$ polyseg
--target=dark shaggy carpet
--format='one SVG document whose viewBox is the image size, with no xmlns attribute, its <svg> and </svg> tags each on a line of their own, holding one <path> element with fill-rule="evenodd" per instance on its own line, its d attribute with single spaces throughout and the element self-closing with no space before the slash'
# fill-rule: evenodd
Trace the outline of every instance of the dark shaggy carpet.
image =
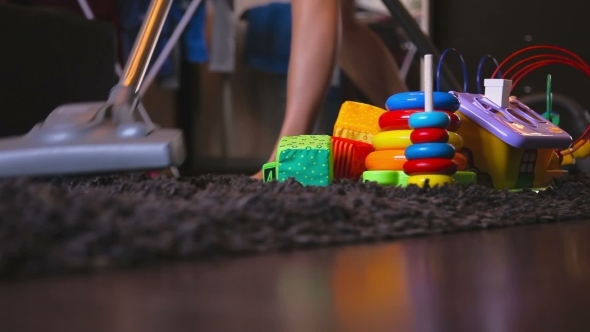
<svg viewBox="0 0 590 332">
<path fill-rule="evenodd" d="M 340 181 L 328 187 L 303 187 L 296 182 L 263 183 L 239 176 L 206 176 L 176 180 L 165 177 L 151 179 L 140 175 L 83 178 L 31 179 L 12 179 L 0 181 L 0 277 L 29 276 L 136 266 L 178 259 L 217 257 L 366 242 L 384 241 L 404 237 L 529 224 L 585 219 L 590 215 L 590 176 L 569 177 L 555 182 L 552 188 L 538 194 L 531 191 L 516 192 L 496 191 L 474 185 L 445 187 L 432 189 L 383 187 L 375 184 Z"/>
</svg>

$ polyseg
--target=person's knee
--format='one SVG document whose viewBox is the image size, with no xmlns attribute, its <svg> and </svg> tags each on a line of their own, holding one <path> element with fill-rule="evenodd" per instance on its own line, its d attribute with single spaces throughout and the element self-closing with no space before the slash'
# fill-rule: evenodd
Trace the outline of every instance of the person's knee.
<svg viewBox="0 0 590 332">
<path fill-rule="evenodd" d="M 345 31 L 350 30 L 348 31 L 353 31 L 359 28 L 361 23 L 356 19 L 356 0 L 341 0 L 340 5 L 341 13 L 342 29 Z"/>
</svg>

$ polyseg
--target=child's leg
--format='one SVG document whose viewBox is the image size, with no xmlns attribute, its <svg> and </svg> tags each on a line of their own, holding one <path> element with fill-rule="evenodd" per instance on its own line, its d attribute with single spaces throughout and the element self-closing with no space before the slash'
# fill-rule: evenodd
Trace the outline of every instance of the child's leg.
<svg viewBox="0 0 590 332">
<path fill-rule="evenodd" d="M 284 136 L 300 135 L 308 133 L 312 130 L 326 95 L 335 65 L 337 48 L 339 40 L 339 32 L 340 19 L 339 0 L 292 0 L 292 38 L 287 87 L 287 101 L 284 121 L 278 139 Z M 275 160 L 277 142 L 269 160 Z M 261 178 L 260 172 L 253 177 Z"/>
<path fill-rule="evenodd" d="M 355 0 L 342 0 L 342 8 L 340 9 L 339 0 L 292 0 L 292 39 L 287 88 L 287 101 L 285 117 L 278 139 L 269 161 L 275 160 L 278 141 L 283 136 L 308 134 L 312 130 L 326 95 L 333 72 L 336 55 L 339 51 L 338 60 L 343 70 L 372 102 L 377 106 L 383 106 L 387 98 L 394 93 L 407 90 L 405 83 L 400 77 L 397 65 L 381 40 L 363 24 L 355 21 Z M 338 48 L 340 39 L 339 32 L 340 24 L 342 28 L 342 43 L 340 51 Z M 261 178 L 261 171 L 254 176 L 254 178 Z"/>
<path fill-rule="evenodd" d="M 365 25 L 355 19 L 355 0 L 343 0 L 341 5 L 343 37 L 338 59 L 339 64 L 348 77 L 354 82 L 363 93 L 375 106 L 384 107 L 386 99 L 393 94 L 407 90 L 407 86 L 400 76 L 399 69 L 394 59 L 383 42 Z"/>
</svg>

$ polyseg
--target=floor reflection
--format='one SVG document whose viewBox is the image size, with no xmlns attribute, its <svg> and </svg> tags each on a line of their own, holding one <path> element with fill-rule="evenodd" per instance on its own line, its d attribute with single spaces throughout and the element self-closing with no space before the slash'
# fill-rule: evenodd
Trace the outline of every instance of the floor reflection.
<svg viewBox="0 0 590 332">
<path fill-rule="evenodd" d="M 296 261 L 287 264 L 281 269 L 276 283 L 280 309 L 283 318 L 282 331 L 290 332 L 311 331 L 309 332 L 324 331 L 330 326 L 331 317 L 330 313 L 332 306 L 331 300 L 332 294 L 329 277 L 330 266 L 319 266 L 310 261 L 304 262 Z"/>
<path fill-rule="evenodd" d="M 370 249 L 364 248 L 347 249 L 336 254 L 332 271 L 332 281 L 335 316 L 335 326 L 338 331 L 382 331 L 395 326 L 397 331 L 411 330 L 412 314 L 409 296 L 410 288 L 408 282 L 408 275 L 406 269 L 406 259 L 402 246 L 397 244 Z"/>
<path fill-rule="evenodd" d="M 428 237 L 377 245 L 336 248 L 242 258 L 217 262 L 186 263 L 131 271 L 20 282 L 0 283 L 0 309 L 4 331 L 143 331 L 285 331 L 289 332 L 348 331 L 456 332 L 590 331 L 590 226 L 590 222 L 559 224 Z"/>
<path fill-rule="evenodd" d="M 564 251 L 564 260 L 567 272 L 571 278 L 578 280 L 588 279 L 590 276 L 590 241 L 588 233 L 582 233 L 567 229 L 562 229 L 560 234 L 563 239 L 563 242 L 565 246 Z"/>
<path fill-rule="evenodd" d="M 290 319 L 285 320 L 286 331 L 308 331 L 325 330 L 328 326 L 337 331 L 382 331 L 386 330 L 430 332 L 439 331 L 479 331 L 483 332 L 518 331 L 557 331 L 567 327 L 576 330 L 579 326 L 576 320 L 568 321 L 581 309 L 590 309 L 590 232 L 581 233 L 578 227 L 589 227 L 585 225 L 557 225 L 548 227 L 530 227 L 505 231 L 471 233 L 448 237 L 434 237 L 374 246 L 345 248 L 337 250 L 327 265 L 319 265 L 311 259 L 305 264 L 288 264 L 281 272 L 282 306 Z M 550 314 L 563 318 L 539 320 L 538 316 Z"/>
</svg>

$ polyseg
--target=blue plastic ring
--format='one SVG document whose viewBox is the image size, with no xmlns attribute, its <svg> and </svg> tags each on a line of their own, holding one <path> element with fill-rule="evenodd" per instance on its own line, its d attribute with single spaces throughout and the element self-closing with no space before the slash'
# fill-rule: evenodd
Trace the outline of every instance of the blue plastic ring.
<svg viewBox="0 0 590 332">
<path fill-rule="evenodd" d="M 450 122 L 450 117 L 446 113 L 442 112 L 432 111 L 434 112 L 420 112 L 411 114 L 408 120 L 408 124 L 411 128 L 415 129 L 430 128 L 436 128 L 445 129 L 449 126 Z"/>
<path fill-rule="evenodd" d="M 438 158 L 449 159 L 453 159 L 455 155 L 455 150 L 453 146 L 447 143 L 423 143 L 419 144 L 414 144 L 407 147 L 405 151 L 405 156 L 407 160 L 423 159 Z"/>
<path fill-rule="evenodd" d="M 385 107 L 388 111 L 418 109 L 424 109 L 425 103 L 424 92 L 420 91 L 414 92 L 406 92 L 394 94 L 387 99 Z M 459 109 L 460 103 L 458 99 L 453 95 L 447 92 L 433 92 L 433 103 L 434 109 L 441 110 L 445 110 L 454 112 Z"/>
</svg>

